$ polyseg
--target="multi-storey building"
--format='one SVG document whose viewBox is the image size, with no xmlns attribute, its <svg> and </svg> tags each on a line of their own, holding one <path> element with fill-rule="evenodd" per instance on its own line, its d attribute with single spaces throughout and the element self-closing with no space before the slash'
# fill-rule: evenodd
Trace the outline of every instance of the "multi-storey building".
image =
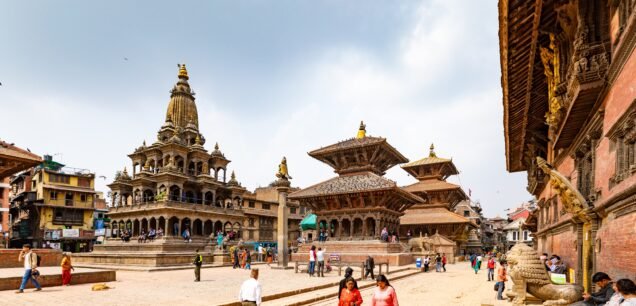
<svg viewBox="0 0 636 306">
<path fill-rule="evenodd" d="M 499 0 L 499 30 L 506 164 L 508 172 L 526 171 L 528 180 L 527 190 L 536 197 L 538 208 L 528 216 L 525 225 L 534 234 L 537 251 L 541 253 L 558 254 L 568 267 L 576 271 L 575 282 L 583 285 L 588 293 L 592 290 L 591 275 L 598 271 L 607 272 L 613 279 L 632 278 L 636 273 L 633 251 L 636 247 L 636 240 L 632 239 L 636 217 L 636 144 L 636 92 L 634 88 L 636 73 L 636 1 L 568 0 L 527 1 L 523 0 Z"/>
<path fill-rule="evenodd" d="M 14 144 L 8 143 L 0 140 L 0 248 L 8 246 L 10 231 L 10 216 L 9 212 L 10 202 L 10 176 L 18 172 L 34 166 L 41 162 L 41 158 L 28 150 L 24 150 L 15 146 Z"/>
<path fill-rule="evenodd" d="M 87 170 L 71 168 L 52 160 L 51 156 L 45 155 L 44 160 L 40 165 L 16 175 L 11 180 L 12 189 L 11 206 L 11 213 L 13 217 L 13 234 L 11 238 L 11 244 L 17 248 L 24 243 L 30 243 L 35 247 L 50 247 L 75 252 L 89 251 L 94 237 L 93 223 L 94 199 L 94 174 Z"/>
</svg>

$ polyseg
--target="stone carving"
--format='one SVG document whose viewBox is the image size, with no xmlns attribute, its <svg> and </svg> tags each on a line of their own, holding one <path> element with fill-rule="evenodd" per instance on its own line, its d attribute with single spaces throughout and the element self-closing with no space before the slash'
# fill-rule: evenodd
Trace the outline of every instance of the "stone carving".
<svg viewBox="0 0 636 306">
<path fill-rule="evenodd" d="M 548 90 L 549 112 L 545 114 L 547 124 L 554 128 L 557 127 L 560 121 L 562 104 L 557 97 L 557 87 L 561 80 L 560 75 L 560 53 L 557 40 L 554 34 L 550 33 L 549 35 L 550 39 L 550 43 L 548 47 L 540 47 L 540 55 L 541 61 L 544 67 L 544 73 L 546 77 L 548 86 Z"/>
<path fill-rule="evenodd" d="M 432 242 L 430 238 L 426 234 L 423 238 L 420 233 L 420 237 L 412 238 L 408 241 L 408 246 L 410 247 L 410 251 L 412 252 L 419 253 L 427 253 L 431 251 L 432 247 Z"/>
<path fill-rule="evenodd" d="M 549 177 L 549 181 L 552 188 L 556 191 L 560 198 L 564 208 L 575 217 L 579 218 L 583 221 L 589 221 L 589 217 L 586 212 L 587 208 L 587 202 L 583 196 L 569 181 L 569 180 L 557 171 L 552 168 L 543 158 L 537 156 L 537 164 Z"/>
<path fill-rule="evenodd" d="M 523 243 L 517 243 L 506 255 L 506 259 L 509 265 L 509 274 L 514 284 L 513 289 L 506 294 L 510 297 L 514 297 L 512 301 L 514 305 L 524 305 L 527 298 L 526 294 L 529 293 L 535 297 L 543 301 L 543 305 L 569 305 L 581 299 L 584 288 L 579 285 L 557 285 L 551 283 L 549 275 L 540 259 L 538 254 L 534 249 Z"/>
</svg>

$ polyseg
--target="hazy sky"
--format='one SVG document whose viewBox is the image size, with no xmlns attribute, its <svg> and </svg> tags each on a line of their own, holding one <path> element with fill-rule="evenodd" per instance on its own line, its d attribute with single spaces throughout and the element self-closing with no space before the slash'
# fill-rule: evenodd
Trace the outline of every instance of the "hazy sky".
<svg viewBox="0 0 636 306">
<path fill-rule="evenodd" d="M 249 189 L 270 184 L 283 154 L 287 158 L 294 185 L 304 187 L 335 176 L 330 167 L 306 155 L 308 151 L 355 136 L 360 120 L 365 121 L 369 135 L 384 137 L 411 161 L 425 157 L 432 141 L 439 156 L 452 158 L 461 173 L 449 180 L 472 190 L 472 200 L 480 200 L 487 216 L 493 216 L 532 197 L 525 191 L 526 173 L 509 174 L 505 170 L 505 159 L 498 45 L 496 0 L 468 1 L 440 0 L 420 1 L 7 1 L 0 12 L 0 138 L 40 154 L 56 154 L 54 158 L 72 167 L 87 168 L 108 179 L 97 179 L 97 189 L 105 192 L 116 171 L 131 165 L 128 155 L 145 140 L 152 144 L 165 117 L 170 90 L 177 79 L 177 64 L 186 62 L 199 113 L 200 129 L 207 139 L 206 148 L 210 151 L 217 140 L 230 163 L 228 172 L 234 169 L 240 182 Z M 386 175 L 403 186 L 416 181 L 397 166 Z"/>
</svg>

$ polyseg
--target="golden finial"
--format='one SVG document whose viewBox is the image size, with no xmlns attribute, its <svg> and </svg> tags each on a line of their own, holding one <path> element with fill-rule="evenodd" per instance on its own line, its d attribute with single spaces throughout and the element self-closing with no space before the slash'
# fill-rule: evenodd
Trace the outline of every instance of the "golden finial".
<svg viewBox="0 0 636 306">
<path fill-rule="evenodd" d="M 201 145 L 201 139 L 199 134 L 198 133 L 195 139 L 195 144 L 197 145 Z"/>
<path fill-rule="evenodd" d="M 432 143 L 430 147 L 430 150 L 429 157 L 436 157 L 436 154 L 434 150 L 434 144 Z"/>
<path fill-rule="evenodd" d="M 187 80 L 189 79 L 187 70 L 186 69 L 186 65 L 184 64 L 180 64 L 179 67 L 179 71 L 178 76 L 179 78 L 183 78 Z"/>
<path fill-rule="evenodd" d="M 236 180 L 235 172 L 233 171 L 232 170 L 231 176 L 231 180 Z"/>
<path fill-rule="evenodd" d="M 215 144 L 215 145 L 214 149 L 217 150 L 219 150 L 219 146 L 217 141 Z"/>
<path fill-rule="evenodd" d="M 366 137 L 366 125 L 361 121 L 360 125 L 356 138 L 359 139 Z"/>
</svg>

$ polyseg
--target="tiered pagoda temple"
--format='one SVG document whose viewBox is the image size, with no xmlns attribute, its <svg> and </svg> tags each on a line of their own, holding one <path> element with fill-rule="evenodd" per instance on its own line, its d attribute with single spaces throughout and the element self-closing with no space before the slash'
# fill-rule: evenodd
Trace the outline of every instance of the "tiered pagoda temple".
<svg viewBox="0 0 636 306">
<path fill-rule="evenodd" d="M 456 205 L 462 201 L 468 199 L 461 187 L 446 181 L 449 176 L 460 174 L 451 159 L 441 158 L 436 155 L 433 144 L 431 144 L 429 156 L 425 158 L 400 166 L 407 172 L 419 181 L 415 183 L 404 187 L 403 189 L 420 197 L 423 201 L 411 206 L 400 219 L 400 237 L 406 237 L 409 229 L 413 237 L 422 236 L 431 236 L 438 233 L 456 242 L 457 246 L 454 255 L 466 254 L 469 235 L 471 231 L 476 230 L 477 225 L 465 217 L 453 212 Z"/>
<path fill-rule="evenodd" d="M 386 244 L 379 241 L 381 230 L 386 227 L 389 231 L 398 231 L 401 217 L 406 209 L 417 203 L 424 202 L 421 198 L 400 188 L 396 183 L 383 177 L 386 171 L 397 164 L 408 162 L 406 158 L 387 142 L 386 138 L 367 136 L 365 126 L 362 122 L 357 137 L 309 152 L 309 155 L 332 167 L 338 176 L 290 194 L 288 198 L 300 201 L 300 204 L 311 208 L 316 215 L 319 227 L 328 230 L 330 237 L 326 247 L 330 252 L 334 251 L 344 257 L 343 261 L 349 260 L 354 261 L 362 260 L 367 254 L 373 254 L 377 257 L 383 258 L 396 265 L 400 260 L 390 254 L 402 252 L 400 244 Z M 361 242 L 352 247 L 351 241 Z"/>
</svg>

